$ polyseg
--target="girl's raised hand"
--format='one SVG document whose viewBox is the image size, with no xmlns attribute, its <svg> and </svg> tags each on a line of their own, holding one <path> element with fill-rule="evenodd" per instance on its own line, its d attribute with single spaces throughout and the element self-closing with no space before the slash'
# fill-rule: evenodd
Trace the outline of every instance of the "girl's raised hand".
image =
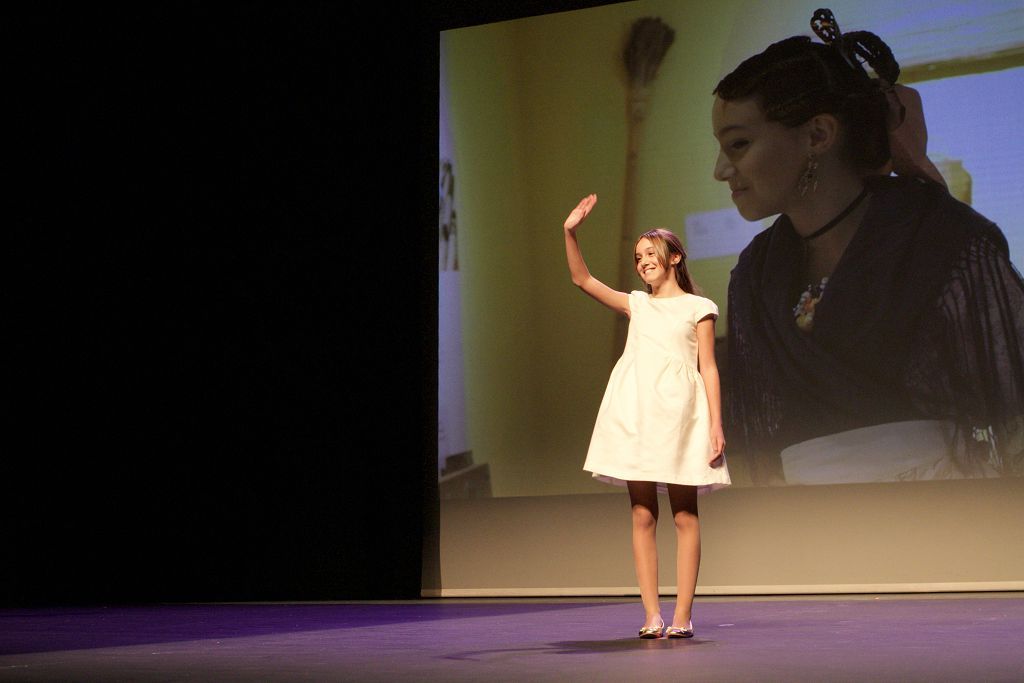
<svg viewBox="0 0 1024 683">
<path fill-rule="evenodd" d="M 565 221 L 564 226 L 564 230 L 574 230 L 578 225 L 584 221 L 589 213 L 596 203 L 597 199 L 596 194 L 591 194 L 581 200 L 578 205 L 574 208 Z"/>
</svg>

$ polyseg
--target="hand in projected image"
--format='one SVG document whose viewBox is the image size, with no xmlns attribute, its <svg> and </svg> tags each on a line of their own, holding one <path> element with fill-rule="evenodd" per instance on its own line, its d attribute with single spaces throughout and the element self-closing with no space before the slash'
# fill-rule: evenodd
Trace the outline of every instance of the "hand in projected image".
<svg viewBox="0 0 1024 683">
<path fill-rule="evenodd" d="M 564 226 L 564 230 L 574 230 L 578 225 L 584 221 L 589 213 L 597 202 L 597 198 L 596 194 L 591 194 L 581 200 L 578 205 L 574 208 L 565 221 Z"/>
</svg>

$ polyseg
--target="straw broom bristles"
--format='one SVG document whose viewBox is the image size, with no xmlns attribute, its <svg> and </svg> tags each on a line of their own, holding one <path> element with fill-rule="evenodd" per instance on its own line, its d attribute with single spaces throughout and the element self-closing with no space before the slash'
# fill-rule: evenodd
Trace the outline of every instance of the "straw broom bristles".
<svg viewBox="0 0 1024 683">
<path fill-rule="evenodd" d="M 675 31 L 656 17 L 646 17 L 637 20 L 633 23 L 628 41 L 623 53 L 623 58 L 629 79 L 630 85 L 646 86 L 656 77 L 657 71 L 667 51 L 674 41 Z"/>
</svg>

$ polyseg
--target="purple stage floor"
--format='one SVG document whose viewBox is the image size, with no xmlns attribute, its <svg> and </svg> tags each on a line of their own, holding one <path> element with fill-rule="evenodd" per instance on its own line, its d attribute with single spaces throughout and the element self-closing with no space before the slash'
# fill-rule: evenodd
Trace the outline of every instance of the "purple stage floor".
<svg viewBox="0 0 1024 683">
<path fill-rule="evenodd" d="M 163 605 L 128 607 L 0 609 L 0 681 L 684 681 L 1024 681 L 1024 594 L 1001 594 L 755 598 L 699 598 L 695 607 L 696 638 L 685 640 L 639 640 L 634 636 L 644 617 L 636 599 L 462 600 L 356 603 Z M 665 601 L 662 613 L 671 614 L 672 603 Z"/>
</svg>

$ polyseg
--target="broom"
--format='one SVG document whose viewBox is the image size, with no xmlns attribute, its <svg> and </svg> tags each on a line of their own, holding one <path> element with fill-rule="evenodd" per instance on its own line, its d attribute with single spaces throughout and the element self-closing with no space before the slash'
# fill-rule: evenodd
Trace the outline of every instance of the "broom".
<svg viewBox="0 0 1024 683">
<path fill-rule="evenodd" d="M 619 290 L 628 292 L 634 288 L 636 276 L 632 258 L 636 233 L 636 172 L 643 127 L 648 111 L 651 86 L 664 56 L 674 40 L 675 31 L 658 18 L 647 17 L 634 20 L 623 54 L 623 59 L 627 75 L 627 148 L 620 242 L 620 253 Z M 622 353 L 628 330 L 628 319 L 617 315 L 613 351 L 613 363 Z"/>
</svg>

